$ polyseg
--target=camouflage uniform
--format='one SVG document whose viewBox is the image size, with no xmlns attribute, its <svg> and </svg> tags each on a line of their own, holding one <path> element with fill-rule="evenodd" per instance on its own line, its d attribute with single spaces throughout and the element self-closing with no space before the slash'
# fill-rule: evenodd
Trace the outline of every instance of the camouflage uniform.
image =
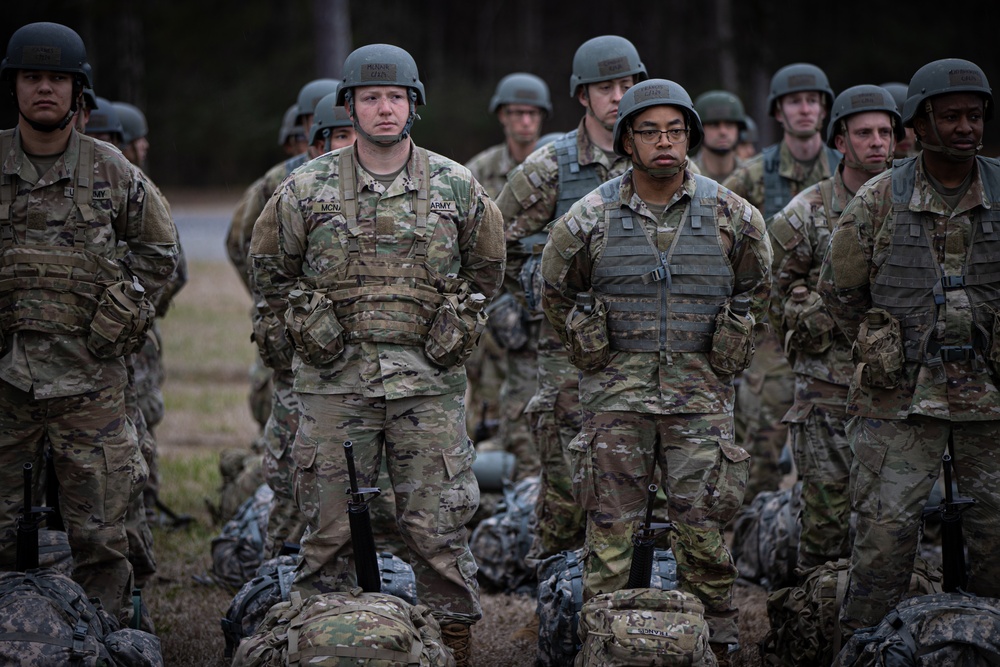
<svg viewBox="0 0 1000 667">
<path fill-rule="evenodd" d="M 557 333 L 545 318 L 541 317 L 537 341 L 536 392 L 525 408 L 542 468 L 542 485 L 536 513 L 536 543 L 532 549 L 532 557 L 541 558 L 566 549 L 577 549 L 582 541 L 585 525 L 584 512 L 572 494 L 567 447 L 582 425 L 578 393 L 578 370 L 572 365 Z M 506 287 L 513 293 L 523 295 L 519 278 L 522 267 L 527 257 L 520 240 L 544 231 L 555 216 L 560 186 L 556 143 L 552 142 L 535 151 L 508 176 L 508 184 L 496 200 L 506 223 L 507 258 Z M 579 165 L 593 167 L 600 182 L 619 175 L 630 165 L 628 159 L 606 153 L 590 141 L 582 118 L 575 132 Z"/>
<path fill-rule="evenodd" d="M 506 142 L 489 148 L 477 154 L 466 163 L 466 167 L 471 171 L 473 176 L 479 181 L 491 198 L 496 199 L 499 195 L 506 183 L 506 175 L 518 165 L 511 154 Z"/>
<path fill-rule="evenodd" d="M 903 327 L 905 359 L 898 384 L 889 390 L 868 385 L 860 371 L 853 376 L 846 410 L 852 418 L 847 432 L 854 455 L 851 488 L 852 507 L 858 514 L 849 586 L 840 617 L 844 632 L 876 624 L 906 591 L 914 561 L 923 506 L 939 474 L 945 445 L 953 438 L 958 482 L 963 493 L 979 501 L 964 514 L 964 533 L 969 555 L 968 593 L 1000 597 L 1000 537 L 996 519 L 1000 506 L 1000 476 L 998 472 L 996 439 L 1000 429 L 1000 375 L 996 300 L 998 271 L 995 203 L 1000 185 L 1000 167 L 995 160 L 976 158 L 968 189 L 952 209 L 930 183 L 920 154 L 867 182 L 845 208 L 821 271 L 820 291 L 830 311 L 850 340 L 856 339 L 866 311 L 875 304 L 893 313 L 881 292 L 904 295 L 903 288 L 885 288 L 883 274 L 902 270 L 896 267 L 916 267 L 908 273 L 915 278 L 930 277 L 924 298 L 933 324 L 927 336 L 913 344 L 908 326 Z M 894 212 L 894 176 L 901 181 L 900 200 L 906 196 L 906 169 L 913 175 L 912 195 Z M 934 294 L 943 283 L 948 285 L 936 300 Z M 905 253 L 915 260 L 900 262 Z"/>
<path fill-rule="evenodd" d="M 348 312 L 335 300 L 336 315 L 346 330 L 343 353 L 330 366 L 307 366 L 297 354 L 293 362 L 294 388 L 303 403 L 293 451 L 296 497 L 311 526 L 302 543 L 302 561 L 295 585 L 308 592 L 348 589 L 354 582 L 346 507 L 347 472 L 341 442 L 353 441 L 360 485 L 375 486 L 384 446 L 390 480 L 396 494 L 396 517 L 402 537 L 412 552 L 419 599 L 443 618 L 467 624 L 481 618 L 475 560 L 470 551 L 465 523 L 477 509 L 479 493 L 471 465 L 475 454 L 465 428 L 465 370 L 460 365 L 446 369 L 434 366 L 417 345 L 359 340 L 364 333 L 357 319 L 359 312 Z M 350 147 L 314 159 L 289 177 L 268 204 L 254 229 L 251 251 L 255 285 L 275 313 L 283 316 L 288 293 L 305 277 L 324 287 L 328 277 L 361 263 L 360 258 L 378 257 L 391 264 L 416 255 L 425 257 L 423 265 L 442 281 L 438 288 L 452 294 L 462 285 L 491 299 L 501 284 L 503 269 L 502 223 L 496 207 L 463 166 L 412 146 L 410 161 L 387 188 L 359 166 Z M 425 187 L 431 213 L 422 227 L 415 218 Z M 349 184 L 356 198 L 344 201 Z M 392 295 L 382 291 L 386 304 L 394 301 Z M 342 289 L 328 291 L 334 300 Z M 347 213 L 357 210 L 349 224 Z"/>
<path fill-rule="evenodd" d="M 735 414 L 737 437 L 752 455 L 752 467 L 746 495 L 747 503 L 761 491 L 778 489 L 782 475 L 777 462 L 788 437 L 788 428 L 781 420 L 794 403 L 794 376 L 777 335 L 771 331 L 758 334 L 755 354 L 750 367 L 744 372 L 739 385 Z M 795 159 L 783 141 L 747 161 L 724 181 L 724 185 L 759 209 L 767 221 L 802 190 L 833 175 L 841 154 L 825 147 L 810 166 Z M 788 189 L 788 199 L 768 211 L 765 187 L 765 163 L 769 150 L 777 150 L 778 174 Z"/>
<path fill-rule="evenodd" d="M 142 490 L 147 471 L 125 412 L 124 390 L 128 377 L 123 357 L 99 360 L 89 352 L 85 333 L 61 333 L 30 322 L 30 313 L 12 309 L 2 318 L 6 348 L 0 362 L 0 524 L 0 564 L 9 569 L 15 562 L 15 516 L 21 505 L 21 463 L 31 462 L 41 470 L 44 442 L 51 447 L 60 488 L 60 505 L 76 564 L 74 575 L 90 596 L 99 597 L 109 611 L 128 606 L 133 573 L 127 559 L 128 544 L 123 522 L 127 507 Z M 176 234 L 165 205 L 141 173 L 107 145 L 71 132 L 67 149 L 45 174 L 39 175 L 22 148 L 18 130 L 2 133 L 3 206 L 13 196 L 9 219 L 3 222 L 3 253 L 46 247 L 77 255 L 100 256 L 102 265 L 122 264 L 142 282 L 148 294 L 154 294 L 168 280 L 176 265 Z M 22 290 L 14 284 L 4 296 L 22 306 Z M 77 317 L 91 318 L 97 300 L 77 310 Z M 78 170 L 89 152 L 92 165 L 84 164 L 90 177 L 81 179 Z M 52 311 L 50 323 L 74 311 Z M 121 258 L 118 243 L 128 244 L 128 252 Z M 82 304 L 88 300 L 73 288 Z"/>
<path fill-rule="evenodd" d="M 690 158 L 690 162 L 696 166 L 698 172 L 721 183 L 733 173 L 744 165 L 746 161 L 736 156 L 734 150 L 733 154 L 735 158 L 735 165 L 733 171 L 726 173 L 721 173 L 715 174 L 706 169 L 703 158 L 704 154 L 708 149 L 703 146 L 693 158 Z"/>
<path fill-rule="evenodd" d="M 804 285 L 813 296 L 816 292 L 821 264 L 837 221 L 851 197 L 839 170 L 836 175 L 804 190 L 770 221 L 769 230 L 774 255 L 771 321 L 785 344 L 795 375 L 795 400 L 783 421 L 789 425 L 794 459 L 802 487 L 801 537 L 798 548 L 798 566 L 804 569 L 849 556 L 850 551 L 849 530 L 850 506 L 848 495 L 852 457 L 845 433 L 847 391 L 854 370 L 850 343 L 836 326 L 824 342 L 830 346 L 820 353 L 817 346 L 806 351 L 799 342 L 798 331 L 790 331 L 784 315 L 795 286 Z M 823 309 L 808 316 L 814 323 L 827 314 Z M 817 345 L 812 339 L 806 346 Z"/>
<path fill-rule="evenodd" d="M 573 482 L 579 502 L 587 510 L 587 531 L 584 552 L 584 598 L 622 588 L 627 580 L 632 550 L 631 537 L 644 512 L 646 492 L 655 464 L 661 468 L 660 481 L 668 498 L 670 518 L 676 529 L 671 541 L 677 559 L 679 587 L 698 596 L 705 604 L 714 643 L 731 643 L 737 640 L 737 611 L 732 604 L 732 586 L 738 574 L 721 531 L 741 505 L 749 468 L 749 454 L 735 442 L 732 418 L 734 395 L 732 376 L 717 374 L 708 361 L 708 352 L 677 352 L 662 336 L 669 336 L 664 319 L 659 326 L 659 352 L 625 351 L 612 340 L 611 364 L 598 372 L 583 371 L 578 388 L 585 416 L 582 432 L 568 445 L 574 456 Z M 601 262 L 610 235 L 607 211 L 622 211 L 645 230 L 638 243 L 654 246 L 660 258 L 679 246 L 678 239 L 692 237 L 691 204 L 696 192 L 696 177 L 686 170 L 683 183 L 658 220 L 635 192 L 631 170 L 576 203 L 551 229 L 542 264 L 545 314 L 555 329 L 565 336 L 563 327 L 579 293 L 591 291 L 601 297 L 595 269 Z M 771 250 L 760 213 L 710 179 L 702 179 L 717 195 L 699 199 L 715 216 L 716 257 L 728 268 L 727 288 L 751 297 L 751 313 L 758 319 L 765 313 L 770 287 Z M 669 287 L 665 292 L 668 306 L 676 297 Z"/>
</svg>

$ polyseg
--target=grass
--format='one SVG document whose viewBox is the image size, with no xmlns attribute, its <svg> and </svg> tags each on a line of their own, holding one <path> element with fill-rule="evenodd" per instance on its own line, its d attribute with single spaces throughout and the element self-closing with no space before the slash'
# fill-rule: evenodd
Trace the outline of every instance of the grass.
<svg viewBox="0 0 1000 667">
<path fill-rule="evenodd" d="M 210 546 L 220 527 L 213 526 L 204 499 L 218 502 L 220 452 L 228 448 L 248 448 L 258 431 L 247 406 L 248 370 L 255 354 L 248 337 L 250 300 L 232 268 L 223 262 L 191 264 L 189 282 L 162 323 L 164 347 L 166 418 L 157 428 L 161 475 L 161 499 L 177 513 L 191 515 L 196 522 L 186 530 L 153 529 L 159 574 L 143 591 L 161 639 L 165 664 L 171 667 L 221 667 L 228 665 L 220 623 L 232 598 L 232 590 L 197 583 L 193 577 L 210 570 Z M 511 636 L 532 621 L 536 601 L 524 596 L 483 594 L 484 619 L 475 626 L 473 664 L 479 667 L 525 667 L 535 664 L 535 639 L 516 639 Z M 742 650 L 733 664 L 755 667 L 761 664 L 756 645 L 768 628 L 762 588 L 738 586 L 735 593 L 741 612 Z"/>
</svg>

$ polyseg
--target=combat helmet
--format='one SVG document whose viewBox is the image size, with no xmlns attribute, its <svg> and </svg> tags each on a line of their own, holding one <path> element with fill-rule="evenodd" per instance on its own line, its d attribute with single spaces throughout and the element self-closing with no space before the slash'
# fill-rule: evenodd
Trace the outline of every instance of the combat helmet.
<svg viewBox="0 0 1000 667">
<path fill-rule="evenodd" d="M 593 83 L 615 79 L 631 75 L 638 82 L 646 79 L 648 75 L 635 47 L 628 39 L 615 35 L 603 35 L 588 40 L 579 47 L 574 55 L 572 72 L 570 80 L 570 97 L 575 97 L 580 86 Z"/>
<path fill-rule="evenodd" d="M 285 113 L 279 130 L 278 141 L 278 145 L 282 146 L 287 142 L 289 138 L 298 134 L 304 134 L 304 129 L 302 125 L 297 123 L 299 113 L 297 103 L 294 103 L 287 108 Z"/>
<path fill-rule="evenodd" d="M 409 136 L 413 123 L 417 117 L 415 106 L 425 104 L 424 86 L 420 79 L 415 61 L 408 52 L 397 46 L 385 44 L 371 44 L 356 49 L 346 58 L 343 66 L 344 79 L 337 92 L 337 104 L 347 103 L 357 133 L 369 141 L 381 146 L 390 146 L 400 142 Z M 361 86 L 399 86 L 407 88 L 408 92 L 410 112 L 406 123 L 399 135 L 373 136 L 364 131 L 357 122 L 354 107 L 353 89 Z"/>
<path fill-rule="evenodd" d="M 921 67 L 912 77 L 907 89 L 907 97 L 902 110 L 903 125 L 912 126 L 914 118 L 921 109 L 929 111 L 931 107 L 923 103 L 935 96 L 948 93 L 971 92 L 981 95 L 985 101 L 985 120 L 989 120 L 992 116 L 993 96 L 984 72 L 980 67 L 967 60 L 950 58 L 934 61 Z"/>
<path fill-rule="evenodd" d="M 125 143 L 129 144 L 148 135 L 148 126 L 145 116 L 139 108 L 126 102 L 114 102 L 113 105 L 117 111 L 121 121 L 124 133 L 124 139 Z"/>
<path fill-rule="evenodd" d="M 336 93 L 341 82 L 337 79 L 321 78 L 309 82 L 302 87 L 297 98 L 297 102 L 298 114 L 295 121 L 301 122 L 303 116 L 310 116 L 314 114 L 316 105 L 320 99 L 331 93 Z"/>
<path fill-rule="evenodd" d="M 742 131 L 746 126 L 746 116 L 743 104 L 737 96 L 727 91 L 721 90 L 712 90 L 701 94 L 694 102 L 694 107 L 703 124 L 723 122 L 732 122 L 737 124 Z"/>
<path fill-rule="evenodd" d="M 905 129 L 894 98 L 890 92 L 882 87 L 871 85 L 857 85 L 846 89 L 837 96 L 832 106 L 827 131 L 827 145 L 836 149 L 835 139 L 842 131 L 846 133 L 846 118 L 856 114 L 875 111 L 887 113 L 890 117 L 895 140 L 899 141 L 905 139 Z M 886 163 L 875 165 L 861 162 L 851 142 L 847 141 L 848 152 L 844 157 L 845 164 L 852 168 L 877 173 L 883 171 L 893 158 L 893 151 L 888 151 Z"/>
<path fill-rule="evenodd" d="M 325 139 L 326 151 L 330 150 L 329 140 L 332 133 L 332 129 L 338 127 L 352 127 L 353 123 L 343 106 L 336 104 L 337 93 L 331 93 L 324 97 L 317 103 L 314 113 L 313 122 L 310 130 L 309 145 L 314 144 L 321 139 Z"/>
<path fill-rule="evenodd" d="M 91 112 L 86 124 L 85 133 L 89 135 L 104 134 L 117 135 L 117 142 L 124 141 L 125 134 L 121 120 L 117 110 L 110 100 L 99 96 L 94 96 L 95 106 Z"/>
<path fill-rule="evenodd" d="M 631 118 L 642 110 L 652 107 L 664 105 L 680 107 L 685 117 L 688 130 L 688 152 L 692 151 L 699 146 L 703 138 L 703 127 L 689 95 L 682 86 L 672 81 L 661 79 L 648 79 L 628 89 L 619 103 L 618 115 L 613 132 L 614 151 L 619 155 L 628 156 L 624 148 L 623 136 L 631 131 Z M 639 161 L 637 153 L 631 156 L 633 167 L 643 171 L 656 178 L 670 178 L 686 167 L 686 161 L 681 165 L 665 168 L 650 168 Z"/>
<path fill-rule="evenodd" d="M 65 72 L 75 74 L 74 81 L 79 87 L 78 92 L 85 87 L 92 87 L 90 72 L 85 46 L 79 35 L 69 27 L 60 24 L 47 22 L 38 22 L 23 26 L 13 33 L 8 43 L 6 55 L 0 64 L 0 79 L 8 78 L 13 80 L 13 70 L 24 69 Z"/>
<path fill-rule="evenodd" d="M 541 108 L 548 114 L 552 114 L 552 108 L 548 86 L 541 78 L 529 73 L 512 73 L 502 78 L 498 84 L 490 102 L 489 109 L 490 113 L 495 113 L 500 106 L 507 104 L 521 104 Z"/>
<path fill-rule="evenodd" d="M 759 133 L 757 125 L 753 118 L 748 115 L 744 119 L 744 125 L 739 134 L 739 142 L 756 144 L 759 140 Z"/>
<path fill-rule="evenodd" d="M 831 107 L 834 96 L 826 75 L 820 67 L 807 63 L 794 63 L 781 68 L 772 76 L 767 104 L 770 116 L 774 116 L 777 102 L 782 97 L 791 93 L 813 91 L 821 92 L 824 96 L 824 105 L 827 110 Z"/>
<path fill-rule="evenodd" d="M 888 91 L 892 96 L 896 103 L 897 109 L 901 115 L 907 95 L 907 85 L 900 82 L 888 82 L 881 84 L 881 87 Z"/>
</svg>

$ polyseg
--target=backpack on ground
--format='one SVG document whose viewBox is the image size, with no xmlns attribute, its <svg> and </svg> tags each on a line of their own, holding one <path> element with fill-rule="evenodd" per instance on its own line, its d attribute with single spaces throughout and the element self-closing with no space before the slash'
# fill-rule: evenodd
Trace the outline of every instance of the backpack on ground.
<svg viewBox="0 0 1000 667">
<path fill-rule="evenodd" d="M 80 584 L 48 567 L 21 572 L 0 572 L 0 664 L 27 667 L 49 667 L 55 665 L 70 665 L 76 667 L 163 667 L 159 639 L 154 635 L 135 629 L 121 629 L 117 620 L 87 597 Z"/>
<path fill-rule="evenodd" d="M 284 667 L 288 665 L 307 664 L 311 667 L 333 667 L 343 664 L 364 664 L 370 667 L 418 666 L 423 667 L 454 667 L 454 657 L 442 641 L 440 627 L 428 608 L 422 605 L 412 605 L 397 597 L 380 593 L 366 593 L 356 588 L 349 593 L 325 593 L 303 599 L 297 591 L 292 591 L 289 601 L 279 603 L 270 609 L 254 635 L 244 640 L 238 648 L 233 664 L 245 667 Z"/>
<path fill-rule="evenodd" d="M 205 504 L 215 525 L 222 525 L 233 517 L 243 503 L 254 494 L 255 490 L 264 482 L 261 450 L 234 448 L 221 451 L 219 466 L 221 481 L 218 506 L 206 497 Z"/>
<path fill-rule="evenodd" d="M 225 524 L 220 535 L 212 540 L 211 546 L 212 560 L 211 572 L 215 581 L 228 586 L 235 590 L 254 577 L 257 569 L 263 561 L 269 515 L 274 493 L 266 484 L 261 484 L 251 498 L 247 499 L 239 508 L 234 517 Z"/>
<path fill-rule="evenodd" d="M 741 578 L 762 585 L 770 591 L 796 582 L 795 572 L 801 527 L 799 520 L 801 505 L 801 483 L 796 483 L 792 488 L 776 491 L 765 491 L 758 494 L 749 505 L 741 509 L 734 522 L 732 554 Z"/>
<path fill-rule="evenodd" d="M 38 532 L 39 556 L 39 568 L 51 568 L 70 578 L 74 567 L 74 562 L 66 531 L 41 528 Z"/>
<path fill-rule="evenodd" d="M 829 562 L 806 571 L 801 586 L 778 589 L 767 598 L 767 609 L 771 629 L 761 644 L 761 653 L 765 665 L 788 667 L 811 667 L 815 665 L 828 665 L 841 649 L 839 620 L 841 605 L 847 590 L 850 560 L 845 558 Z M 942 575 L 918 557 L 915 562 L 910 588 L 912 593 L 941 592 Z"/>
<path fill-rule="evenodd" d="M 473 531 L 470 541 L 470 548 L 478 563 L 480 580 L 489 587 L 502 592 L 533 593 L 537 585 L 535 569 L 527 564 L 525 558 L 534 540 L 535 509 L 540 487 L 540 477 L 532 476 L 523 479 L 512 486 L 505 484 L 503 501 L 499 504 L 495 515 L 482 521 Z"/>
<path fill-rule="evenodd" d="M 536 611 L 539 621 L 537 663 L 543 667 L 561 667 L 572 664 L 580 649 L 581 644 L 578 633 L 578 617 L 583 604 L 583 575 L 582 550 L 561 552 L 543 561 L 539 569 L 538 599 Z M 676 562 L 671 550 L 655 550 L 650 587 L 662 590 L 674 590 L 677 585 Z"/>
<path fill-rule="evenodd" d="M 586 602 L 581 609 L 579 633 L 583 643 L 575 663 L 576 667 L 635 666 L 672 666 L 716 667 L 717 660 L 709 645 L 709 629 L 704 616 L 704 606 L 696 596 L 683 591 L 640 588 L 598 594 Z"/>
<path fill-rule="evenodd" d="M 859 629 L 846 644 L 834 663 L 838 667 L 916 667 L 1000 665 L 1000 599 L 979 597 L 961 593 L 940 593 L 906 599 L 899 603 L 877 626 Z"/>
</svg>

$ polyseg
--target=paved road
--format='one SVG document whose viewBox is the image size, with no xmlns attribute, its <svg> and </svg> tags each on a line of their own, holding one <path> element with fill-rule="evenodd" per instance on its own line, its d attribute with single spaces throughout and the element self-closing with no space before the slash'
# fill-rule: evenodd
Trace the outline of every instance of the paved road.
<svg viewBox="0 0 1000 667">
<path fill-rule="evenodd" d="M 174 219 L 188 261 L 227 261 L 225 246 L 225 238 L 235 204 L 227 199 L 177 197 L 181 201 L 176 201 L 173 195 L 168 194 Z"/>
</svg>

